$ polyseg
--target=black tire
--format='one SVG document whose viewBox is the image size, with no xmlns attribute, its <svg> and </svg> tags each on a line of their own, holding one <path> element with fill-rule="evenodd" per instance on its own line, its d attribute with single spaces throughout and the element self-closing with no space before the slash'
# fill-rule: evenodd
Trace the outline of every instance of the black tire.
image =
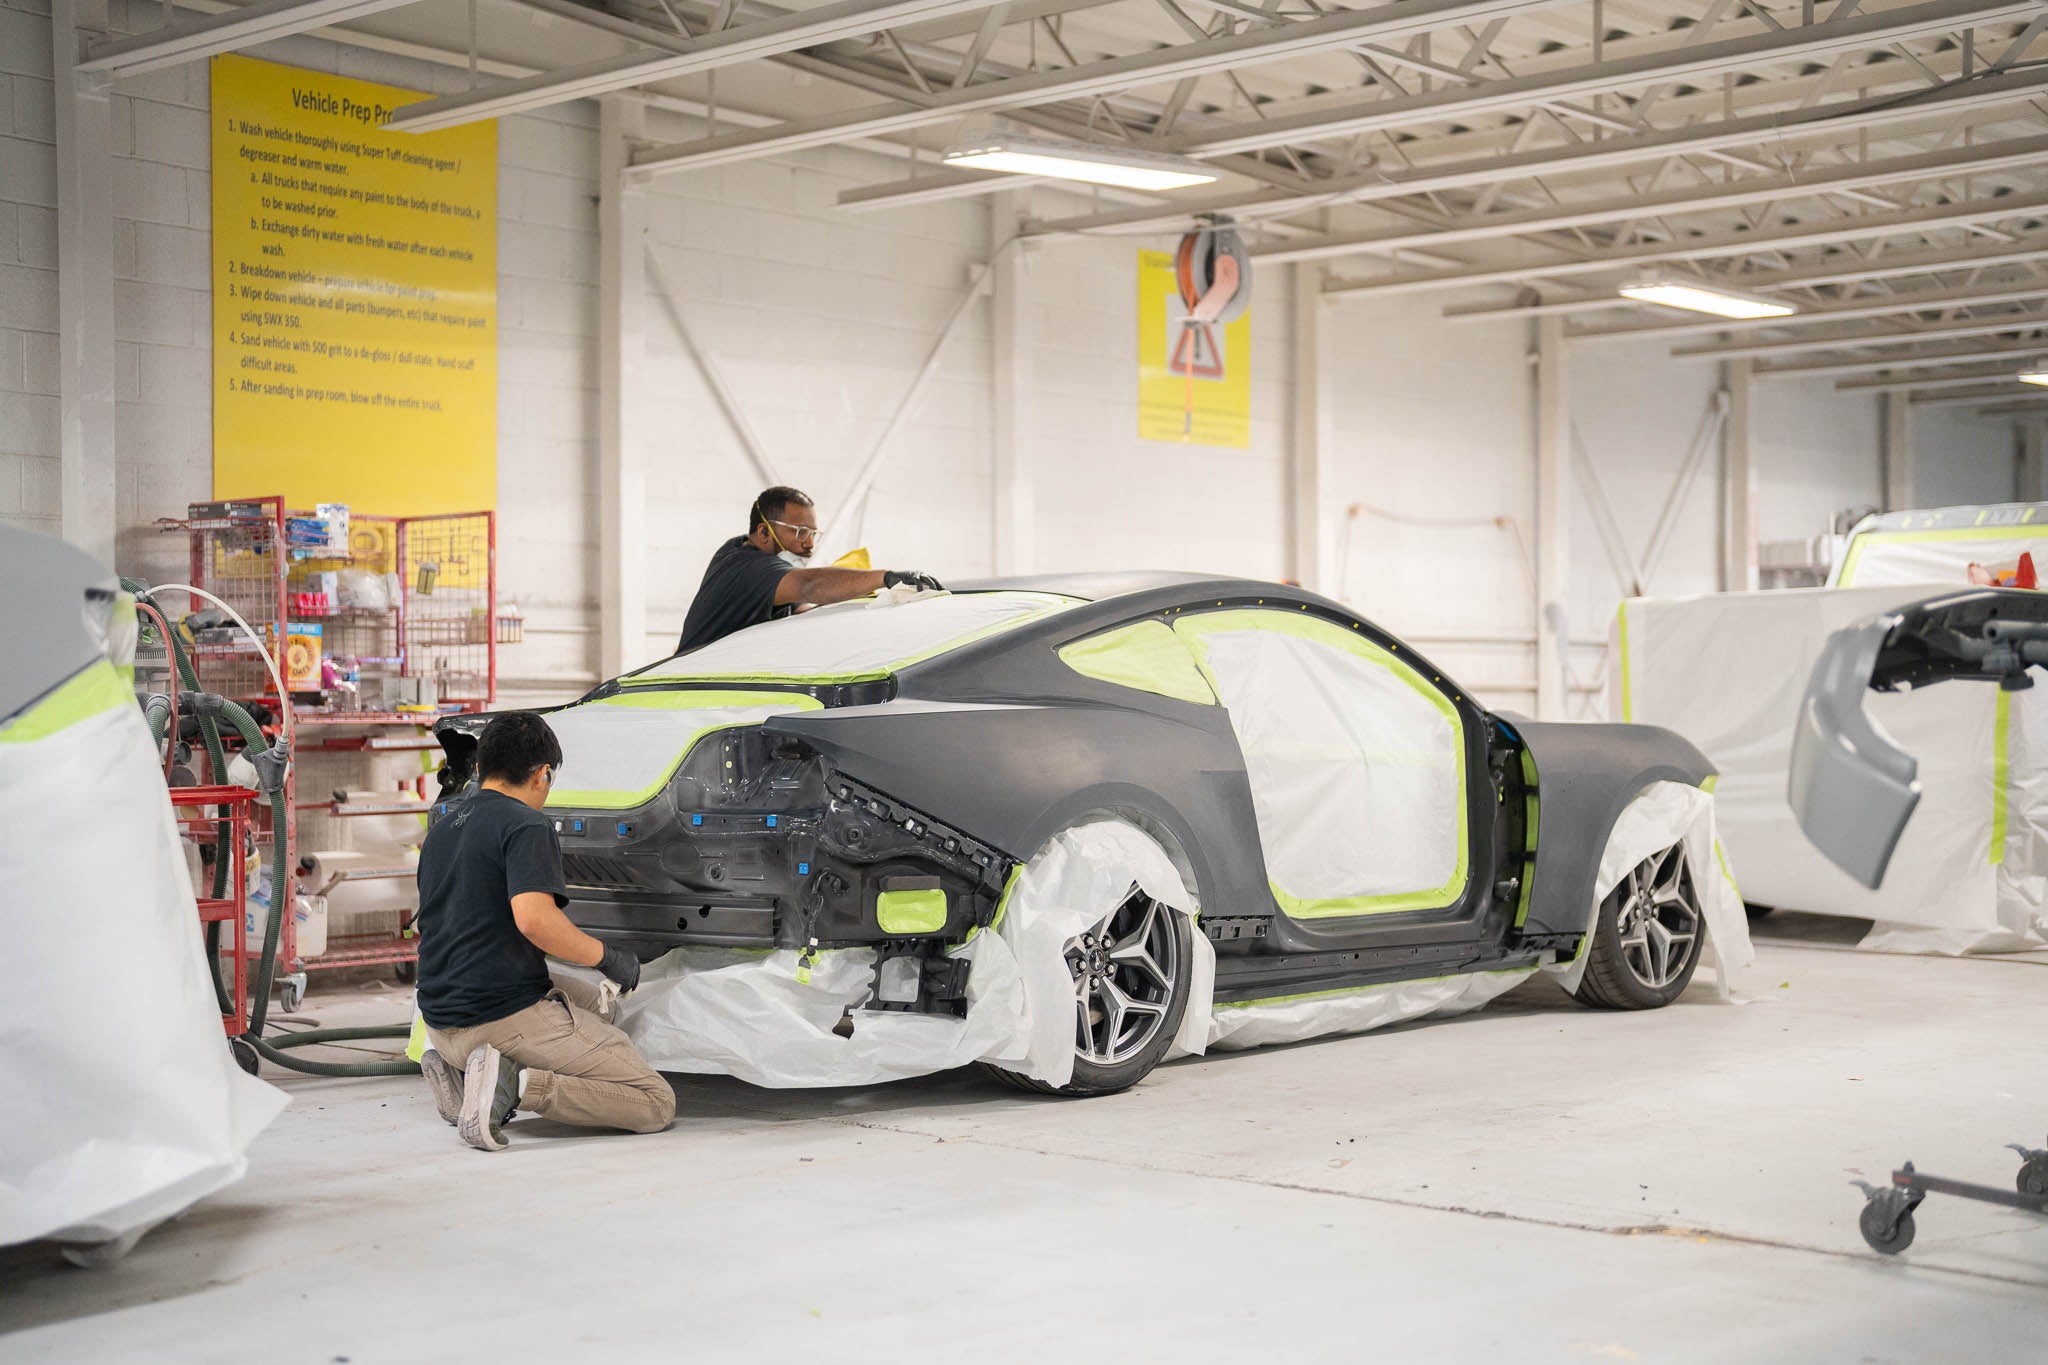
<svg viewBox="0 0 2048 1365">
<path fill-rule="evenodd" d="M 1143 1079 L 1167 1053 L 1179 1031 L 1188 1003 L 1193 932 L 1189 916 L 1153 902 L 1134 887 L 1132 894 L 1108 922 L 1115 923 L 1126 914 L 1151 910 L 1160 917 L 1158 933 L 1170 938 L 1175 969 L 1170 972 L 1171 986 L 1159 994 L 1164 998 L 1149 1002 L 1165 1006 L 1142 1045 L 1112 1062 L 1095 1062 L 1081 1052 L 1080 1019 L 1076 1019 L 1076 1054 L 1072 1078 L 1065 1086 L 1054 1086 L 993 1064 L 983 1063 L 981 1069 L 1008 1087 L 1035 1094 L 1077 1097 L 1108 1095 L 1127 1090 Z M 1075 952 L 1070 945 L 1069 968 L 1075 968 Z"/>
<path fill-rule="evenodd" d="M 417 973 L 417 960 L 411 960 L 394 963 L 394 977 L 399 984 L 411 984 L 416 981 Z"/>
<path fill-rule="evenodd" d="M 1704 917 L 1682 843 L 1654 854 L 1630 870 L 1601 903 L 1581 982 L 1574 995 L 1581 1002 L 1595 1008 L 1630 1010 L 1662 1008 L 1682 994 L 1696 970 L 1706 938 Z M 1648 936 L 1660 931 L 1667 937 L 1661 956 Z M 1683 931 L 1682 952 L 1671 951 Z"/>
<path fill-rule="evenodd" d="M 1893 1215 L 1887 1200 L 1881 1197 L 1867 1201 L 1859 1217 L 1859 1231 L 1872 1250 L 1885 1255 L 1896 1255 L 1910 1247 L 1916 1232 L 1915 1220 L 1910 1210 Z"/>
</svg>

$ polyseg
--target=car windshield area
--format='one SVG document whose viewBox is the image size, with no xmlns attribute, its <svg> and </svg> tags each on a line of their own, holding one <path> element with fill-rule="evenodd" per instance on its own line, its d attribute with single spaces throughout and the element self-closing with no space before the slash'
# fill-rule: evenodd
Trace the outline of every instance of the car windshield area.
<svg viewBox="0 0 2048 1365">
<path fill-rule="evenodd" d="M 626 686 L 683 681 L 766 681 L 853 682 L 883 678 L 899 669 L 1078 604 L 1078 599 L 1042 592 L 996 591 L 926 595 L 900 602 L 873 598 L 835 604 L 747 628 L 622 680 Z"/>
</svg>

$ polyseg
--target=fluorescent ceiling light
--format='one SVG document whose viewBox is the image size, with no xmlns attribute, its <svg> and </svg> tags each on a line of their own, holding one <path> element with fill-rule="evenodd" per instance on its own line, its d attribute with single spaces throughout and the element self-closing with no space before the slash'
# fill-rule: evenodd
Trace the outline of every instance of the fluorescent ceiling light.
<svg viewBox="0 0 2048 1365">
<path fill-rule="evenodd" d="M 947 166 L 1086 182 L 1140 190 L 1159 191 L 1213 182 L 1218 176 L 1205 165 L 1194 160 L 1119 147 L 1034 135 L 995 133 L 950 148 L 942 159 Z"/>
<path fill-rule="evenodd" d="M 2043 365 L 2021 372 L 2016 376 L 2021 382 L 2041 386 L 2048 387 L 2048 365 Z"/>
<path fill-rule="evenodd" d="M 1634 300 L 1734 319 L 1747 320 L 1787 316 L 1797 311 L 1793 306 L 1742 292 L 1669 278 L 1657 278 L 1627 284 L 1618 291 L 1621 296 Z"/>
</svg>

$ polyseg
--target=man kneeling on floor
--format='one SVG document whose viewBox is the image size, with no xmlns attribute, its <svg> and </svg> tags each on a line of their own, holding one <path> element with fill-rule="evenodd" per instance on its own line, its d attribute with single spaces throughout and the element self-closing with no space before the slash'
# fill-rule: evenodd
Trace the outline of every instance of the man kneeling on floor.
<svg viewBox="0 0 2048 1365">
<path fill-rule="evenodd" d="M 556 736 L 538 713 L 511 711 L 492 720 L 480 737 L 477 759 L 481 787 L 432 828 L 419 852 L 420 946 L 416 994 L 430 1046 L 420 1061 L 442 1119 L 457 1125 L 464 1141 L 485 1151 L 502 1150 L 507 1145 L 499 1130 L 516 1109 L 569 1124 L 649 1133 L 665 1129 L 674 1116 L 674 1092 L 609 1021 L 616 997 L 638 985 L 638 958 L 578 930 L 561 911 L 568 899 L 558 838 L 542 810 L 562 753 Z M 550 977 L 547 958 L 598 969 L 607 980 L 597 988 L 569 975 Z"/>
</svg>

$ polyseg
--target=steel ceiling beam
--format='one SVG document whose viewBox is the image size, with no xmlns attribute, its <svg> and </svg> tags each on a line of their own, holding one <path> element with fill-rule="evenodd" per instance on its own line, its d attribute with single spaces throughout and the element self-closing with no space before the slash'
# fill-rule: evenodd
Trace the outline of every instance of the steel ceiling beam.
<svg viewBox="0 0 2048 1365">
<path fill-rule="evenodd" d="M 1838 380 L 1834 386 L 1840 392 L 1913 392 L 1965 387 L 1982 383 L 2013 379 L 2021 363 L 2015 359 L 2002 366 L 1977 368 L 1963 374 L 1941 375 L 1918 378 L 1884 378 L 1865 380 Z"/>
<path fill-rule="evenodd" d="M 528 111 L 667 79 L 776 55 L 915 22 L 990 8 L 1001 0 L 837 0 L 828 4 L 706 34 L 691 40 L 687 51 L 659 54 L 627 53 L 524 79 L 497 83 L 472 91 L 437 97 L 401 107 L 384 126 L 395 131 L 423 132 Z"/>
<path fill-rule="evenodd" d="M 1433 248 L 1460 243 L 1574 228 L 1662 214 L 1700 212 L 1796 199 L 1876 185 L 2021 168 L 2037 168 L 2048 160 L 2048 136 L 2008 140 L 1830 168 L 1675 189 L 1658 193 L 1621 195 L 1592 202 L 1491 214 L 1479 219 L 1421 231 L 1381 231 L 1347 234 L 1252 250 L 1254 260 L 1265 263 L 1318 260 L 1364 252 L 1392 252 L 1414 247 Z"/>
<path fill-rule="evenodd" d="M 2025 416 L 2048 417 L 2048 394 L 2044 394 L 2040 399 L 2031 398 L 2013 402 L 1983 406 L 1978 409 L 1979 415 L 1994 416 Z"/>
<path fill-rule="evenodd" d="M 2012 407 L 2029 406 L 2033 403 L 2048 402 L 2048 392 L 2043 392 L 2040 398 L 2032 398 L 2026 391 L 2031 387 L 2014 380 L 2010 383 L 1999 385 L 1986 385 L 1976 389 L 1956 393 L 1908 398 L 1909 403 L 1914 407 L 1954 406 L 2011 400 Z"/>
<path fill-rule="evenodd" d="M 2031 282 L 1948 291 L 1923 291 L 1877 299 L 1859 299 L 1836 304 L 1810 305 L 1789 316 L 1747 319 L 1714 318 L 1628 327 L 1583 330 L 1568 333 L 1569 339 L 1581 341 L 1620 340 L 1650 340 L 1778 327 L 1790 327 L 1875 318 L 1932 310 L 1980 307 L 2048 298 L 2048 279 L 2038 278 Z M 1704 287 L 1713 288 L 1712 281 L 1701 281 Z"/>
<path fill-rule="evenodd" d="M 1156 210 L 1132 209 L 1033 222 L 1026 230 L 1043 235 L 1129 228 L 1177 229 L 1193 221 L 1196 214 L 1257 210 L 1283 214 L 1317 207 L 1337 196 L 1345 203 L 1479 187 L 1510 180 L 1608 170 L 1667 157 L 1812 136 L 1848 133 L 1888 123 L 1994 107 L 2041 95 L 2048 68 L 2031 68 L 1972 80 L 1907 100 L 1894 96 L 1790 113 L 1770 113 L 1439 165 L 1332 178 L 1309 193 L 1276 195 L 1264 190 L 1198 198 L 1181 198 Z M 915 181 L 843 191 L 839 203 L 848 208 L 888 208 L 893 194 L 903 195 L 897 202 L 916 202 Z"/>
<path fill-rule="evenodd" d="M 732 134 L 645 150 L 635 158 L 634 169 L 643 174 L 705 167 L 836 143 L 853 137 L 882 136 L 984 112 L 1115 93 L 1130 88 L 1344 47 L 1370 40 L 1409 37 L 1451 24 L 1470 23 L 1554 4 L 1561 0 L 1411 0 L 1364 10 L 1340 10 L 1311 19 L 1069 67 L 1049 69 L 936 94 L 927 104 L 891 103 L 838 114 L 790 120 L 757 133 Z"/>
<path fill-rule="evenodd" d="M 187 26 L 168 26 L 142 34 L 94 41 L 73 70 L 79 74 L 98 74 L 116 78 L 132 76 L 233 51 L 264 42 L 398 8 L 415 0 L 263 0 L 256 4 L 236 8 Z"/>
<path fill-rule="evenodd" d="M 1672 349 L 1672 355 L 1680 357 L 1761 357 L 1824 350 L 1839 350 L 2035 330 L 2048 327 L 2048 313 L 2029 313 L 1994 319 L 1978 319 L 1918 328 L 1900 328 L 1893 331 L 1790 339 L 1770 342 L 1734 342 Z"/>
<path fill-rule="evenodd" d="M 1754 377 L 1804 379 L 1836 376 L 1845 374 L 1902 371 L 1931 366 L 1951 365 L 1961 362 L 2019 357 L 2043 351 L 2044 343 L 2037 341 L 1994 343 L 1966 341 L 1932 350 L 1896 352 L 1845 360 L 1762 367 L 1753 370 Z"/>
<path fill-rule="evenodd" d="M 2048 260 L 2048 244 L 2037 245 L 1997 243 L 1993 250 L 1976 253 L 1943 251 L 1913 253 L 1867 259 L 1852 267 L 1833 267 L 1816 271 L 1796 269 L 1717 278 L 1702 277 L 1701 283 L 1763 292 L 1960 271 L 1974 271 L 2002 265 Z M 1454 321 L 1491 320 L 1631 308 L 1640 310 L 1648 305 L 1614 295 L 1598 295 L 1524 305 L 1506 304 L 1461 305 L 1444 308 L 1443 316 Z"/>
<path fill-rule="evenodd" d="M 1238 131 L 1205 131 L 1168 139 L 1167 148 L 1186 155 L 1213 156 L 1355 135 L 1403 126 L 1536 106 L 1651 82 L 1666 83 L 1740 71 L 1763 63 L 1878 47 L 2006 19 L 2030 18 L 2039 13 L 2039 0 L 1937 0 L 1901 9 L 1761 33 L 1468 86 L 1453 86 L 1425 94 L 1370 101 L 1341 112 L 1311 111 L 1247 123 Z"/>
<path fill-rule="evenodd" d="M 1824 246 L 2037 215 L 2048 209 L 2048 191 L 1801 224 L 1767 231 L 1743 231 L 1688 239 L 1681 243 L 1648 243 L 1579 258 L 1539 264 L 1481 266 L 1380 279 L 1335 282 L 1326 287 L 1326 294 L 1358 296 L 1549 278 L 1628 267 L 1781 250 L 1790 247 Z"/>
</svg>

